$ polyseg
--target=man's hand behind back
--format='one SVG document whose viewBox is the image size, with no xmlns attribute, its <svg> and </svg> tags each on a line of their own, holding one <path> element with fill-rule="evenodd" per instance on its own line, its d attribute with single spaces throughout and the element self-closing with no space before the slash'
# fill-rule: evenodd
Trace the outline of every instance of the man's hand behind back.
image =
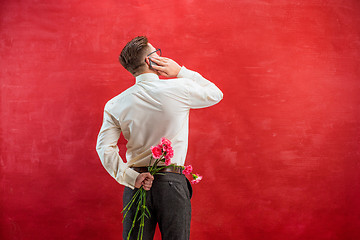
<svg viewBox="0 0 360 240">
<path fill-rule="evenodd" d="M 135 188 L 140 188 L 142 185 L 144 189 L 145 190 L 147 191 L 151 189 L 152 183 L 154 179 L 154 177 L 148 172 L 144 172 L 146 173 L 141 173 L 136 179 L 135 184 Z"/>
<path fill-rule="evenodd" d="M 164 76 L 169 78 L 173 78 L 177 76 L 181 68 L 179 64 L 178 64 L 173 60 L 168 58 L 162 57 L 152 57 L 151 60 L 160 66 L 153 65 L 152 68 L 158 71 L 161 76 Z"/>
</svg>

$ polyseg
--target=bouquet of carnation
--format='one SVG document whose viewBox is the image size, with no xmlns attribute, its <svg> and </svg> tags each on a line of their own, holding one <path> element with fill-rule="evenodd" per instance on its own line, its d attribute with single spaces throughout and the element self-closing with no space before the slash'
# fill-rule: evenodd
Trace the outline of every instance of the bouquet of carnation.
<svg viewBox="0 0 360 240">
<path fill-rule="evenodd" d="M 199 183 L 203 177 L 198 174 L 192 173 L 193 169 L 192 165 L 184 166 L 177 166 L 171 163 L 171 159 L 174 153 L 171 145 L 171 141 L 165 138 L 161 138 L 160 143 L 156 146 L 152 146 L 151 149 L 152 155 L 150 159 L 150 163 L 148 167 L 148 170 L 151 175 L 162 174 L 160 171 L 165 168 L 170 166 L 177 167 L 181 167 L 184 173 L 182 174 L 191 175 L 193 179 L 191 182 L 193 184 Z M 150 218 L 150 213 L 146 205 L 146 190 L 144 190 L 142 186 L 136 192 L 128 204 L 124 208 L 121 212 L 125 212 L 124 219 L 129 211 L 133 205 L 136 206 L 136 210 L 130 231 L 129 231 L 127 239 L 129 240 L 133 229 L 136 223 L 139 222 L 139 230 L 137 239 L 140 240 L 143 238 L 143 233 L 145 218 Z M 165 163 L 160 165 L 159 163 Z M 151 161 L 153 163 L 151 166 Z"/>
</svg>

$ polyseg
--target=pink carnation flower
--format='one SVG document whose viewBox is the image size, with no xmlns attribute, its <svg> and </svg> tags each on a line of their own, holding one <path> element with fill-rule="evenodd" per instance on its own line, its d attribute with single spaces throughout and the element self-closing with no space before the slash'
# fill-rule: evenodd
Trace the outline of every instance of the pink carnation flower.
<svg viewBox="0 0 360 240">
<path fill-rule="evenodd" d="M 171 158 L 174 156 L 174 152 L 172 148 L 170 147 L 171 148 L 166 151 L 166 156 L 164 157 Z"/>
<path fill-rule="evenodd" d="M 196 184 L 200 182 L 201 181 L 203 177 L 198 174 L 192 174 L 192 175 L 194 179 L 194 180 L 191 181 L 192 184 Z"/>
<path fill-rule="evenodd" d="M 168 152 L 168 151 L 172 151 L 172 149 L 171 145 L 161 145 L 163 150 L 163 151 Z"/>
<path fill-rule="evenodd" d="M 168 147 L 169 145 L 171 148 L 171 141 L 163 137 L 162 139 L 161 137 L 161 145 L 164 145 Z"/>
<path fill-rule="evenodd" d="M 190 173 L 194 170 L 193 169 L 192 165 L 188 165 L 187 167 L 186 165 L 183 171 L 183 174 L 187 175 L 192 174 Z"/>
<path fill-rule="evenodd" d="M 155 159 L 159 159 L 162 155 L 162 150 L 160 146 L 158 145 L 154 147 L 153 145 L 151 148 L 152 154 Z"/>
<path fill-rule="evenodd" d="M 171 159 L 165 159 L 165 165 L 168 166 L 171 164 Z"/>
</svg>

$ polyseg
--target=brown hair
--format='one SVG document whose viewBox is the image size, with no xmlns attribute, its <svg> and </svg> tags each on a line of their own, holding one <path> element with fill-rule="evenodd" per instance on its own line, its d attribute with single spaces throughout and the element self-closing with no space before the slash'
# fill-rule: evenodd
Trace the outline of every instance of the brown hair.
<svg viewBox="0 0 360 240">
<path fill-rule="evenodd" d="M 149 48 L 148 44 L 148 40 L 146 36 L 139 36 L 129 41 L 123 49 L 119 57 L 119 60 L 122 66 L 127 70 L 133 75 L 137 75 L 141 73 L 146 65 L 145 60 L 144 62 L 146 52 Z"/>
</svg>

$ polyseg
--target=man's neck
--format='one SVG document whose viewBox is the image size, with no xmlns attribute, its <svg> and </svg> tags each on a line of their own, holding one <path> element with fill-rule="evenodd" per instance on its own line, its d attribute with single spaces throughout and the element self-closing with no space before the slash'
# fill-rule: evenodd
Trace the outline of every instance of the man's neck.
<svg viewBox="0 0 360 240">
<path fill-rule="evenodd" d="M 134 77 L 136 77 L 142 74 L 149 73 L 153 73 L 157 75 L 158 75 L 156 71 L 149 69 L 146 70 L 141 73 L 137 75 L 134 75 Z"/>
</svg>

